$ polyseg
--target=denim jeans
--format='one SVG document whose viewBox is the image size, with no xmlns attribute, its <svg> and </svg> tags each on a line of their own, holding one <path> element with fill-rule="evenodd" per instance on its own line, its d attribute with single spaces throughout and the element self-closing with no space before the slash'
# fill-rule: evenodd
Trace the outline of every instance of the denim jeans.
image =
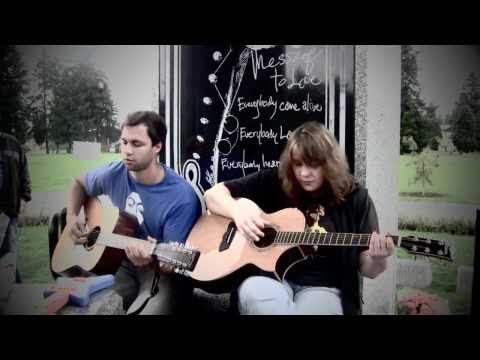
<svg viewBox="0 0 480 360">
<path fill-rule="evenodd" d="M 240 314 L 251 315 L 342 315 L 343 313 L 340 295 L 340 291 L 335 288 L 307 286 L 301 286 L 288 281 L 281 283 L 274 279 L 262 276 L 252 276 L 243 281 L 238 290 L 238 304 Z"/>
</svg>

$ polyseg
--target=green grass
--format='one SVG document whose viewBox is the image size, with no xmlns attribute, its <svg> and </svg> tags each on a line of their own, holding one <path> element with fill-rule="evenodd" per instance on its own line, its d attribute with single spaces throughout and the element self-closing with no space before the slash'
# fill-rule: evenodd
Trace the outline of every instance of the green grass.
<svg viewBox="0 0 480 360">
<path fill-rule="evenodd" d="M 443 233 L 433 233 L 404 231 L 400 231 L 400 235 L 414 235 L 427 238 L 444 241 L 449 241 L 452 245 L 454 249 L 454 261 L 450 262 L 429 258 L 432 266 L 432 282 L 430 286 L 422 290 L 439 296 L 448 300 L 451 313 L 460 314 L 467 312 L 467 302 L 468 300 L 456 294 L 456 286 L 457 270 L 459 266 L 473 266 L 474 262 L 474 248 L 475 244 L 473 236 L 459 235 L 454 235 Z M 398 249 L 398 258 L 415 258 L 402 249 Z M 397 286 L 397 290 L 401 290 L 402 286 Z M 417 259 L 427 259 L 418 256 Z"/>
<path fill-rule="evenodd" d="M 74 178 L 96 167 L 108 162 L 121 159 L 121 155 L 116 153 L 101 153 L 97 160 L 79 160 L 74 158 L 72 154 L 55 154 L 33 153 L 27 154 L 30 174 L 32 185 L 32 191 L 39 192 L 67 191 Z"/>
<path fill-rule="evenodd" d="M 23 282 L 28 283 L 48 283 L 53 282 L 53 278 L 50 273 L 49 264 L 48 233 L 48 226 L 34 226 L 30 227 L 23 227 L 19 228 L 19 262 L 18 266 Z"/>
<path fill-rule="evenodd" d="M 428 192 L 441 194 L 442 196 L 428 198 L 424 197 L 406 197 L 402 196 L 403 199 L 413 200 L 447 202 L 480 204 L 480 186 L 478 186 L 480 175 L 480 153 L 471 153 L 460 155 L 448 155 L 444 154 L 439 156 L 439 166 L 433 169 L 432 178 L 432 186 L 428 185 L 423 190 L 420 182 L 408 185 L 409 180 L 414 178 L 415 172 L 414 167 L 408 167 L 407 163 L 411 161 L 412 155 L 402 155 L 400 158 L 400 180 L 399 178 L 400 193 L 410 192 L 411 193 L 424 191 Z"/>
</svg>

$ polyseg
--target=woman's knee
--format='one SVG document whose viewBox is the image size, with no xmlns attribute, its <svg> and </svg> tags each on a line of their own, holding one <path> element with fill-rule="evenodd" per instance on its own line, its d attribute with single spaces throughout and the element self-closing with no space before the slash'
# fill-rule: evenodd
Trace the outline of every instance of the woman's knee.
<svg viewBox="0 0 480 360">
<path fill-rule="evenodd" d="M 279 312 L 288 312 L 291 301 L 288 292 L 280 282 L 266 277 L 254 276 L 243 281 L 238 290 L 238 307 L 241 314 L 273 314 Z"/>
<path fill-rule="evenodd" d="M 240 299 L 247 297 L 261 298 L 266 296 L 270 296 L 274 293 L 278 292 L 282 290 L 282 285 L 278 281 L 262 276 L 253 276 L 244 280 L 240 285 L 238 289 L 238 294 Z"/>
</svg>

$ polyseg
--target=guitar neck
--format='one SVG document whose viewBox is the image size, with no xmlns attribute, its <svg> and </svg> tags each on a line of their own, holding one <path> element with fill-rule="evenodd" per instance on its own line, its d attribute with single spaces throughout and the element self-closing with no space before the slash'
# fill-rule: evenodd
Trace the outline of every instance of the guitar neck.
<svg viewBox="0 0 480 360">
<path fill-rule="evenodd" d="M 155 246 L 156 245 L 143 240 L 130 237 L 113 233 L 109 233 L 104 235 L 100 234 L 96 242 L 96 244 L 114 248 L 124 250 L 128 245 L 137 244 L 142 246 L 146 246 L 150 245 L 152 254 Z"/>
<path fill-rule="evenodd" d="M 312 245 L 325 246 L 353 246 L 368 247 L 370 243 L 371 234 L 336 233 L 303 232 L 291 232 L 281 231 L 276 234 L 275 241 L 276 244 Z M 401 240 L 400 236 L 391 236 L 396 246 L 399 246 L 399 240 Z"/>
</svg>

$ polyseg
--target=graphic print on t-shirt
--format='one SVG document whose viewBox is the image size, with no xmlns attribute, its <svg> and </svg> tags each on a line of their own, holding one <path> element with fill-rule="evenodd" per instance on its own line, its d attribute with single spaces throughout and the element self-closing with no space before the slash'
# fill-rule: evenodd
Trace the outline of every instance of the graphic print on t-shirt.
<svg viewBox="0 0 480 360">
<path fill-rule="evenodd" d="M 321 221 L 324 216 L 325 218 L 325 210 L 322 205 L 318 204 L 315 208 L 306 210 L 306 231 L 309 232 L 327 233 L 327 230 L 322 226 Z M 319 251 L 318 250 L 318 246 L 314 245 L 315 252 Z"/>
<path fill-rule="evenodd" d="M 311 210 L 307 210 L 307 215 L 310 219 L 307 218 L 306 225 L 306 230 L 312 232 L 327 233 L 326 229 L 320 225 L 320 222 L 321 218 L 325 216 L 325 210 L 323 206 L 322 205 L 318 205 L 315 209 Z"/>
<path fill-rule="evenodd" d="M 144 209 L 141 198 L 137 192 L 133 192 L 127 197 L 125 205 L 125 211 L 130 214 L 136 217 L 139 225 L 143 224 L 144 219 L 143 215 Z"/>
</svg>

